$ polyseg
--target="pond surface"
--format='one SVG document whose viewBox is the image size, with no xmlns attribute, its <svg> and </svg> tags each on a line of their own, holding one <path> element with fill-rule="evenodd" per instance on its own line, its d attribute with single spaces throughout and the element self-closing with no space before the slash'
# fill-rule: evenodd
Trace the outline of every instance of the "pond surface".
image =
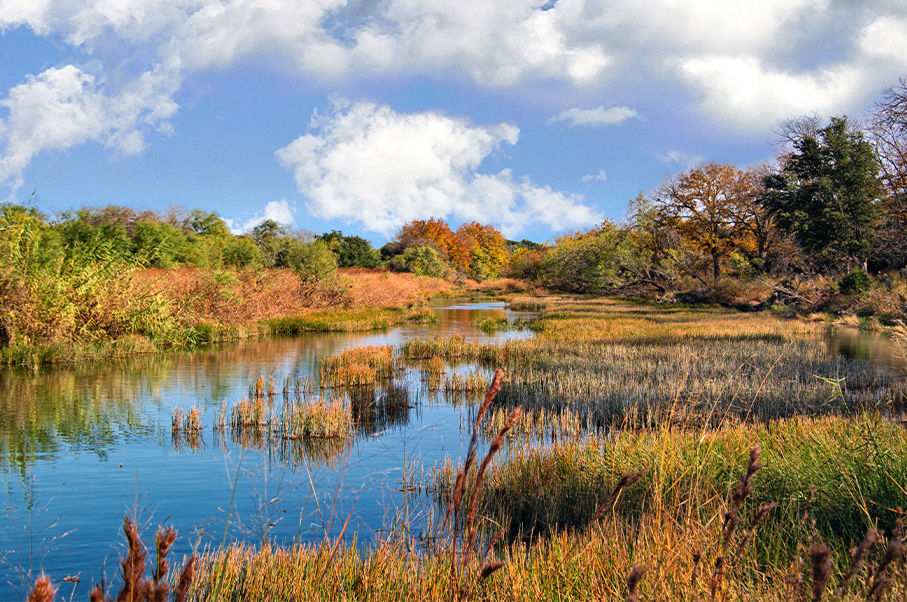
<svg viewBox="0 0 907 602">
<path fill-rule="evenodd" d="M 248 395 L 250 382 L 272 373 L 279 390 L 286 376 L 312 379 L 317 387 L 322 359 L 354 346 L 400 344 L 411 338 L 459 333 L 471 340 L 494 341 L 531 335 L 526 330 L 487 335 L 477 330 L 476 322 L 488 317 L 513 319 L 530 315 L 508 311 L 502 303 L 479 303 L 466 300 L 440 300 L 430 305 L 440 319 L 433 325 L 405 325 L 385 332 L 313 334 L 289 338 L 271 338 L 189 352 L 171 353 L 89 365 L 44 369 L 35 373 L 12 370 L 0 371 L 0 473 L 4 519 L 0 535 L 0 599 L 25 599 L 29 576 L 45 571 L 55 580 L 79 576 L 80 584 L 64 583 L 59 595 L 85 599 L 90 585 L 101 578 L 115 579 L 123 540 L 120 531 L 124 514 L 138 512 L 147 545 L 160 522 L 179 529 L 174 561 L 189 553 L 194 542 L 217 547 L 228 525 L 228 537 L 257 543 L 266 538 L 281 544 L 338 536 L 350 515 L 344 539 L 368 543 L 403 517 L 418 526 L 419 497 L 404 492 L 405 484 L 417 480 L 436 463 L 460 456 L 467 434 L 460 428 L 469 406 L 425 393 L 417 374 L 409 374 L 412 406 L 383 417 L 349 440 L 286 441 L 279 445 L 235 441 L 229 432 L 219 437 L 211 428 L 216 412 Z M 191 445 L 170 433 L 174 408 L 203 410 L 201 437 Z"/>
<path fill-rule="evenodd" d="M 902 372 L 907 371 L 907 343 L 899 344 L 886 334 L 877 332 L 865 332 L 850 328 L 834 328 L 826 332 L 826 340 L 829 350 L 833 354 L 839 354 L 849 359 L 869 360 L 873 365 L 891 368 Z"/>
</svg>

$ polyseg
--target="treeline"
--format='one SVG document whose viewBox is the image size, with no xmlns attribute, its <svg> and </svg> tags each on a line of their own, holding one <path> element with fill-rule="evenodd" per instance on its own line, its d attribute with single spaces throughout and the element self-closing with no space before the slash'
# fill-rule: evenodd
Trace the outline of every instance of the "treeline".
<svg viewBox="0 0 907 602">
<path fill-rule="evenodd" d="M 214 212 L 172 210 L 165 215 L 152 211 L 140 211 L 124 206 L 91 207 L 63 212 L 51 219 L 32 206 L 0 204 L 0 226 L 6 239 L 14 237 L 16 231 L 27 230 L 40 233 L 43 261 L 49 261 L 67 255 L 109 258 L 113 257 L 148 267 L 170 268 L 186 266 L 206 268 L 298 268 L 309 261 L 333 263 L 335 267 L 374 267 L 380 264 L 380 256 L 365 239 L 354 236 L 346 236 L 336 231 L 319 236 L 293 230 L 272 220 L 266 220 L 244 235 L 233 234 L 223 219 Z"/>
<path fill-rule="evenodd" d="M 669 178 L 655 192 L 633 199 L 623 224 L 607 222 L 589 231 L 564 236 L 543 249 L 519 252 L 510 261 L 509 276 L 530 279 L 559 290 L 594 293 L 650 289 L 665 293 L 698 287 L 702 290 L 727 289 L 728 283 L 758 280 L 797 298 L 800 283 L 814 281 L 834 282 L 837 294 L 853 294 L 869 290 L 873 273 L 890 292 L 907 276 L 907 85 L 904 81 L 889 90 L 863 125 L 841 116 L 824 124 L 816 117 L 795 119 L 781 125 L 782 146 L 774 164 L 741 169 L 721 162 L 700 165 Z M 900 293 L 900 304 L 907 303 Z"/>
</svg>

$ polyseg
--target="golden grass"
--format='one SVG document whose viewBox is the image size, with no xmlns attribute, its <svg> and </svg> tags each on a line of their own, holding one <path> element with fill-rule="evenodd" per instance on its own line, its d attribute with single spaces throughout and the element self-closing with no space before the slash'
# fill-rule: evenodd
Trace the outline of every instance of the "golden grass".
<svg viewBox="0 0 907 602">
<path fill-rule="evenodd" d="M 288 269 L 271 269 L 236 271 L 230 270 L 217 271 L 197 268 L 153 269 L 140 270 L 136 275 L 136 285 L 142 290 L 156 290 L 176 307 L 181 316 L 192 319 L 233 323 L 245 323 L 274 318 L 299 315 L 321 307 L 299 293 L 299 282 L 293 271 Z M 450 291 L 453 284 L 443 280 L 377 270 L 350 269 L 339 271 L 339 285 L 344 290 L 345 305 L 349 308 L 378 307 L 401 307 L 420 302 L 428 296 Z"/>
</svg>

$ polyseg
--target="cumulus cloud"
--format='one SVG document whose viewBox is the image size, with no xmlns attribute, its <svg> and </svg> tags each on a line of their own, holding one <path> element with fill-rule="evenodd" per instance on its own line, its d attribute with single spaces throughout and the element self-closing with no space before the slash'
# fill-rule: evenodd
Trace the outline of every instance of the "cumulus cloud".
<svg viewBox="0 0 907 602">
<path fill-rule="evenodd" d="M 432 112 L 401 114 L 386 106 L 362 102 L 313 117 L 310 131 L 276 153 L 280 162 L 293 173 L 299 192 L 309 199 L 307 207 L 312 214 L 325 219 L 342 219 L 358 223 L 366 229 L 389 236 L 406 221 L 433 217 L 461 221 L 475 220 L 496 225 L 510 236 L 531 223 L 543 223 L 556 230 L 591 225 L 601 220 L 600 215 L 582 203 L 581 198 L 534 185 L 528 178 L 516 178 L 506 169 L 494 174 L 478 173 L 480 165 L 503 146 L 517 144 L 519 132 L 516 127 L 505 123 L 486 127 L 472 126 L 467 121 Z"/>
<path fill-rule="evenodd" d="M 223 219 L 233 234 L 240 235 L 248 232 L 267 220 L 271 220 L 285 226 L 291 227 L 295 225 L 294 212 L 285 198 L 278 201 L 271 201 L 266 204 L 263 210 L 244 222 L 240 223 L 232 219 Z"/>
<path fill-rule="evenodd" d="M 843 65 L 817 72 L 803 73 L 768 68 L 756 57 L 708 56 L 682 61 L 681 68 L 686 79 L 702 91 L 704 109 L 715 118 L 740 130 L 761 131 L 787 117 L 816 112 L 823 115 L 835 114 L 843 108 L 853 106 L 864 94 L 868 86 L 865 74 L 855 66 Z"/>
<path fill-rule="evenodd" d="M 11 89 L 7 98 L 0 101 L 0 106 L 8 109 L 8 116 L 0 122 L 0 182 L 16 190 L 23 182 L 23 173 L 35 156 L 44 151 L 64 151 L 74 146 L 88 142 L 100 143 L 114 151 L 115 155 L 124 156 L 138 154 L 145 148 L 145 131 L 153 129 L 169 132 L 169 120 L 179 108 L 171 99 L 175 84 L 174 75 L 163 69 L 147 72 L 115 94 L 109 96 L 95 77 L 72 65 L 59 68 L 51 68 L 36 76 L 28 76 L 25 82 Z"/>
<path fill-rule="evenodd" d="M 586 175 L 581 178 L 581 181 L 586 184 L 590 184 L 594 182 L 605 182 L 607 179 L 607 175 L 604 169 L 600 169 L 597 173 L 593 174 Z"/>
<path fill-rule="evenodd" d="M 469 3 L 440 0 L 237 0 L 3 0 L 0 4 L 0 32 L 24 26 L 81 56 L 64 60 L 83 67 L 56 67 L 28 77 L 2 101 L 10 114 L 1 125 L 0 180 L 17 183 L 23 170 L 38 152 L 71 148 L 86 142 L 102 143 L 122 154 L 140 153 L 149 130 L 164 129 L 176 106 L 173 97 L 185 78 L 206 70 L 229 68 L 237 64 L 263 64 L 325 87 L 368 79 L 423 77 L 462 82 L 527 98 L 554 82 L 567 108 L 549 121 L 577 126 L 612 126 L 638 116 L 630 107 L 568 108 L 604 92 L 621 91 L 635 107 L 668 89 L 674 102 L 696 103 L 700 114 L 735 134 L 764 135 L 772 131 L 779 119 L 803 113 L 840 114 L 860 109 L 900 76 L 907 61 L 907 6 L 893 2 L 849 3 L 838 0 L 696 0 L 562 0 L 546 3 L 530 0 Z M 44 110 L 30 110 L 23 100 L 31 94 Z"/>
<path fill-rule="evenodd" d="M 603 106 L 590 109 L 571 108 L 549 119 L 548 123 L 566 122 L 572 126 L 586 126 L 597 127 L 617 125 L 637 116 L 637 111 L 625 106 L 618 106 L 607 108 Z"/>
</svg>

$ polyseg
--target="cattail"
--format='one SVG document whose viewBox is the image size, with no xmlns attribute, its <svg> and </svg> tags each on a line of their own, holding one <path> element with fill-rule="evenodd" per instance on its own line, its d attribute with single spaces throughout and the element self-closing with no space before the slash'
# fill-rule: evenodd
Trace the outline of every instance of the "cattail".
<svg viewBox="0 0 907 602">
<path fill-rule="evenodd" d="M 50 579 L 46 576 L 42 574 L 35 582 L 34 586 L 28 598 L 28 602 L 53 602 L 55 596 L 56 590 L 53 586 Z"/>
<path fill-rule="evenodd" d="M 638 602 L 639 598 L 638 589 L 638 585 L 645 573 L 645 569 L 637 565 L 634 565 L 626 579 L 628 590 L 627 602 Z"/>
<path fill-rule="evenodd" d="M 813 602 L 820 602 L 824 597 L 825 590 L 832 571 L 832 566 L 829 549 L 825 544 L 819 543 L 814 543 L 809 550 L 809 554 L 812 568 Z"/>
</svg>

